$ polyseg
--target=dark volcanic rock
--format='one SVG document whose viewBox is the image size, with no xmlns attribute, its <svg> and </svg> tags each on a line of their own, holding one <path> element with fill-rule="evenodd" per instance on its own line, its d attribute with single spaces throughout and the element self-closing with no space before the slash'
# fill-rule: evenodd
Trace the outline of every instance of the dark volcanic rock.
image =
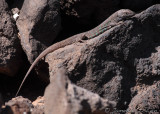
<svg viewBox="0 0 160 114">
<path fill-rule="evenodd" d="M 53 79 L 52 79 L 50 84 L 46 89 L 44 97 L 45 99 L 45 114 L 104 114 L 112 110 L 116 105 L 116 103 L 100 97 L 98 95 L 81 88 L 73 84 L 68 80 L 67 75 L 65 75 L 66 71 L 61 69 L 58 72 Z"/>
<path fill-rule="evenodd" d="M 148 7 L 152 5 L 153 5 L 155 0 L 121 0 L 121 5 L 122 3 L 123 8 L 128 8 L 135 11 L 143 10 Z"/>
<path fill-rule="evenodd" d="M 101 1 L 95 0 L 60 0 L 61 2 L 61 6 L 62 12 L 66 14 L 67 15 L 74 16 L 78 18 L 80 18 L 79 22 L 86 22 L 82 24 L 86 24 L 92 22 L 94 20 L 101 20 L 100 22 L 108 17 L 117 9 L 118 9 L 117 7 L 120 1 L 121 0 L 112 1 L 114 0 L 99 0 Z"/>
<path fill-rule="evenodd" d="M 118 102 L 117 109 L 121 109 L 126 110 L 131 100 L 135 96 L 144 89 L 156 82 L 160 82 L 159 73 L 159 47 L 160 39 L 159 41 L 160 31 L 160 26 L 159 28 L 160 20 L 160 5 L 154 5 L 146 10 L 134 16 L 129 19 L 124 21 L 120 24 L 110 29 L 104 33 L 95 38 L 91 40 L 87 40 L 83 43 L 73 44 L 57 50 L 47 55 L 46 60 L 49 64 L 50 77 L 54 75 L 58 69 L 64 66 L 67 66 L 67 71 L 72 82 L 76 83 L 77 85 L 97 93 L 101 96 L 110 100 Z M 152 105 L 154 104 L 149 101 Z M 157 103 L 159 103 L 157 98 Z"/>
<path fill-rule="evenodd" d="M 40 53 L 42 51 L 47 47 L 50 46 L 56 37 L 60 30 L 61 25 L 61 21 L 59 11 L 59 4 L 58 0 L 40 0 L 42 1 L 35 0 L 29 1 L 31 0 L 25 0 L 21 9 L 19 17 L 17 21 L 17 24 L 19 31 L 21 39 L 21 43 L 23 48 L 27 55 L 29 61 L 30 61 L 31 64 L 34 60 Z"/>
<path fill-rule="evenodd" d="M 7 3 L 10 8 L 13 4 L 14 4 L 15 0 L 5 0 Z"/>
<path fill-rule="evenodd" d="M 76 31 L 81 31 L 81 32 L 90 28 L 91 27 L 99 24 L 107 18 L 114 12 L 119 9 L 118 7 L 120 0 L 60 0 L 61 2 L 62 21 L 64 28 L 64 34 L 67 33 L 67 37 L 69 33 L 72 34 L 74 34 L 78 32 Z"/>
<path fill-rule="evenodd" d="M 22 63 L 22 57 L 21 59 L 22 53 L 21 55 L 22 49 L 20 46 L 20 43 L 18 38 L 17 35 L 17 29 L 15 25 L 15 23 L 12 17 L 11 13 L 8 8 L 7 3 L 6 4 L 5 0 L 1 0 L 0 3 L 0 73 L 6 74 L 6 75 L 10 76 L 14 76 L 16 74 L 20 67 Z"/>
<path fill-rule="evenodd" d="M 9 5 L 10 8 L 13 9 L 11 8 L 16 8 L 21 9 L 23 5 L 24 1 L 25 0 L 6 0 L 10 3 L 12 1 L 13 1 L 12 4 Z"/>
<path fill-rule="evenodd" d="M 3 103 L 3 99 L 1 93 L 0 94 L 0 114 L 2 110 L 1 111 Z"/>
<path fill-rule="evenodd" d="M 160 3 L 160 0 L 60 0 L 61 2 L 62 21 L 63 28 L 63 35 L 62 37 L 66 36 L 70 36 L 90 29 L 94 26 L 98 25 L 99 24 L 107 18 L 114 12 L 121 9 L 128 9 L 132 10 L 136 12 L 139 12 L 146 9 L 148 7 L 154 5 L 152 4 Z M 70 27 L 70 29 L 67 28 Z"/>
</svg>

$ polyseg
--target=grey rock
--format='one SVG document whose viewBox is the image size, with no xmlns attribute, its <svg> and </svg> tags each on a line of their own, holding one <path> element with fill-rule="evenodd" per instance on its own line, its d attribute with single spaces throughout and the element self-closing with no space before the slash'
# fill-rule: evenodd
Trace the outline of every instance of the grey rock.
<svg viewBox="0 0 160 114">
<path fill-rule="evenodd" d="M 27 113 L 27 114 L 31 112 L 31 110 L 33 107 L 33 106 L 30 100 L 22 97 L 23 96 L 18 96 L 20 97 L 13 98 L 9 101 L 5 103 L 5 107 L 6 106 L 3 110 L 2 113 L 7 114 L 20 114 Z"/>
<path fill-rule="evenodd" d="M 30 63 L 32 63 L 39 54 L 47 47 L 51 45 L 59 32 L 61 27 L 61 21 L 59 11 L 59 4 L 58 0 L 25 0 L 21 9 L 19 17 L 17 21 L 17 24 L 19 31 L 21 42 L 21 44 L 27 56 Z"/>
<path fill-rule="evenodd" d="M 20 45 L 19 38 L 18 40 L 17 33 L 18 35 L 17 29 L 15 25 L 15 23 L 12 17 L 12 15 L 10 11 L 6 2 L 4 1 L 6 0 L 1 0 L 0 3 L 0 36 L 0 73 L 10 76 L 14 76 L 18 71 L 22 64 L 22 59 L 21 57 L 22 49 Z"/>
<path fill-rule="evenodd" d="M 31 103 L 34 105 L 34 109 L 32 110 L 32 114 L 44 114 L 44 97 L 39 96 L 34 102 Z"/>
<path fill-rule="evenodd" d="M 13 15 L 17 13 L 18 15 L 20 12 L 21 11 L 17 8 L 12 8 L 11 10 Z"/>
<path fill-rule="evenodd" d="M 51 80 L 51 82 L 47 88 L 46 88 L 44 97 L 45 99 L 45 114 L 82 114 L 80 113 L 87 114 L 102 114 L 109 113 L 116 105 L 116 103 L 112 101 L 107 100 L 102 98 L 98 95 L 88 91 L 71 83 L 67 77 L 66 72 L 66 70 L 62 69 L 60 69 L 57 74 L 56 74 L 54 79 Z"/>
<path fill-rule="evenodd" d="M 159 52 L 160 20 L 160 5 L 158 4 L 147 9 L 142 12 L 137 14 L 129 19 L 124 21 L 122 19 L 122 24 L 114 27 L 97 37 L 93 39 L 85 41 L 85 43 L 81 43 L 73 44 L 57 50 L 54 52 L 47 55 L 46 61 L 49 65 L 50 80 L 51 80 L 60 67 L 66 66 L 69 78 L 72 82 L 79 86 L 98 94 L 104 98 L 108 99 L 117 103 L 117 109 L 126 110 L 132 99 L 140 91 L 144 88 L 147 88 L 156 82 L 160 81 L 159 74 Z"/>
<path fill-rule="evenodd" d="M 44 114 L 44 108 L 39 107 L 35 105 L 32 105 L 32 103 L 29 99 L 25 98 L 21 97 L 23 96 L 19 96 L 15 98 L 12 98 L 12 99 L 5 103 L 5 106 L 2 110 L 2 114 L 25 114 L 23 113 L 30 114 Z"/>
<path fill-rule="evenodd" d="M 132 99 L 130 104 L 129 105 L 128 112 L 144 113 L 148 113 L 159 114 L 160 110 L 159 103 L 160 105 L 160 96 L 159 98 L 160 94 L 160 83 L 158 82 L 156 83 L 155 83 L 152 85 L 146 88 L 141 89 L 141 91 L 139 91 L 139 93 Z"/>
</svg>

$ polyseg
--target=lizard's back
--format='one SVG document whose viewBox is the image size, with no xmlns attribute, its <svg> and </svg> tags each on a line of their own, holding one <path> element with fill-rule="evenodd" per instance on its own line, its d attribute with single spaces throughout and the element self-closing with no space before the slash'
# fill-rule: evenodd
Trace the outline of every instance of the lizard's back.
<svg viewBox="0 0 160 114">
<path fill-rule="evenodd" d="M 85 34 L 88 38 L 92 38 L 97 36 L 107 30 L 111 27 L 116 25 L 117 24 L 119 23 L 117 22 L 123 21 L 129 18 L 134 15 L 136 14 L 132 11 L 128 9 L 122 9 L 120 10 L 119 10 L 114 13 L 103 22 L 98 26 L 92 29 L 85 33 Z"/>
</svg>

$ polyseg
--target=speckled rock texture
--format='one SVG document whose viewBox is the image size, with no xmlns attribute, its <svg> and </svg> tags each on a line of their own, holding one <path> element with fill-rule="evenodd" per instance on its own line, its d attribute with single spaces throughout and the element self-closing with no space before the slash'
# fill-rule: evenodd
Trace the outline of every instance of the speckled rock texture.
<svg viewBox="0 0 160 114">
<path fill-rule="evenodd" d="M 22 49 L 20 45 L 20 42 L 17 36 L 17 29 L 15 25 L 15 23 L 12 17 L 11 11 L 10 11 L 6 2 L 4 1 L 6 0 L 1 0 L 0 3 L 0 73 L 10 76 L 14 76 L 18 71 L 22 64 Z"/>
<path fill-rule="evenodd" d="M 69 77 L 71 81 L 77 85 L 87 89 L 93 92 L 98 94 L 104 98 L 115 101 L 118 105 L 117 104 L 117 109 L 126 110 L 131 101 L 139 92 L 143 92 L 142 90 L 147 88 L 153 84 L 159 82 L 159 58 L 159 42 L 160 30 L 159 26 L 160 22 L 160 5 L 155 5 L 138 14 L 125 21 L 120 25 L 114 27 L 96 38 L 86 41 L 82 43 L 73 44 L 57 50 L 55 52 L 51 53 L 46 57 L 46 61 L 49 65 L 50 76 L 54 76 L 58 69 L 64 66 L 66 66 Z M 159 100 L 157 98 L 156 103 L 159 104 Z M 158 91 L 154 91 L 159 95 Z M 52 79 L 52 77 L 49 78 Z"/>
<path fill-rule="evenodd" d="M 49 85 L 46 89 L 44 97 L 45 99 L 45 113 L 48 114 L 89 114 L 105 114 L 110 112 L 116 105 L 116 103 L 100 97 L 100 96 L 89 91 L 79 87 L 73 84 L 68 80 L 65 69 L 60 69 L 55 76 L 56 77 L 52 79 L 50 84 Z"/>
<path fill-rule="evenodd" d="M 159 92 L 160 84 L 160 58 L 160 4 L 159 0 L 147 0 L 149 1 L 140 0 L 68 0 L 0 0 L 0 92 L 2 96 L 0 100 L 1 112 L 5 114 L 22 113 L 27 112 L 31 114 L 55 114 L 70 114 L 68 113 L 75 114 L 102 114 L 112 112 L 112 114 L 123 113 L 127 114 L 130 113 L 147 113 L 159 114 L 160 110 L 160 90 Z M 19 94 L 24 97 L 19 97 L 13 98 L 19 85 L 29 66 L 38 55 L 43 50 L 52 44 L 76 34 L 87 31 L 98 25 L 116 11 L 125 8 L 129 8 L 136 13 L 125 20 L 121 20 L 117 25 L 91 39 L 78 42 L 66 46 L 48 54 L 35 68 L 38 73 L 36 74 L 33 70 L 27 79 Z M 18 20 L 14 20 L 11 11 L 17 8 L 21 12 L 16 15 L 19 15 Z M 45 84 L 43 82 L 50 79 L 50 83 L 46 90 L 44 95 Z M 38 79 L 40 76 L 45 78 L 41 81 Z M 23 67 L 20 66 L 23 57 Z M 60 69 L 65 68 L 64 72 Z M 22 52 L 22 47 L 25 52 Z"/>
</svg>

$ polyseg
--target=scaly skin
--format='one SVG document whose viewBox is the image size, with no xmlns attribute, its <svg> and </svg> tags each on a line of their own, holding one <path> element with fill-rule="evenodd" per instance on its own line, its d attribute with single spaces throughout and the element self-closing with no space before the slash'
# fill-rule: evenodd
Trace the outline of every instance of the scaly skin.
<svg viewBox="0 0 160 114">
<path fill-rule="evenodd" d="M 135 13 L 130 10 L 126 9 L 123 9 L 118 11 L 113 14 L 102 23 L 100 25 L 89 31 L 75 35 L 67 39 L 60 42 L 54 44 L 49 47 L 42 52 L 36 59 L 32 64 L 29 69 L 24 78 L 16 94 L 16 96 L 17 96 L 24 82 L 28 76 L 31 71 L 38 62 L 41 59 L 47 55 L 47 54 L 52 52 L 60 48 L 62 48 L 68 45 L 70 45 L 74 43 L 79 42 L 83 40 L 94 38 L 101 34 L 102 34 L 106 31 L 114 26 L 118 25 L 120 21 L 123 21 L 129 18 L 135 14 Z"/>
<path fill-rule="evenodd" d="M 118 25 L 119 22 L 124 21 L 131 17 L 132 16 L 136 14 L 132 11 L 127 9 L 122 9 L 114 13 L 102 23 L 98 26 L 93 29 L 92 29 L 84 34 L 90 39 L 91 38 L 93 38 L 103 33 L 108 30 L 108 29 L 114 27 L 112 26 Z"/>
</svg>

